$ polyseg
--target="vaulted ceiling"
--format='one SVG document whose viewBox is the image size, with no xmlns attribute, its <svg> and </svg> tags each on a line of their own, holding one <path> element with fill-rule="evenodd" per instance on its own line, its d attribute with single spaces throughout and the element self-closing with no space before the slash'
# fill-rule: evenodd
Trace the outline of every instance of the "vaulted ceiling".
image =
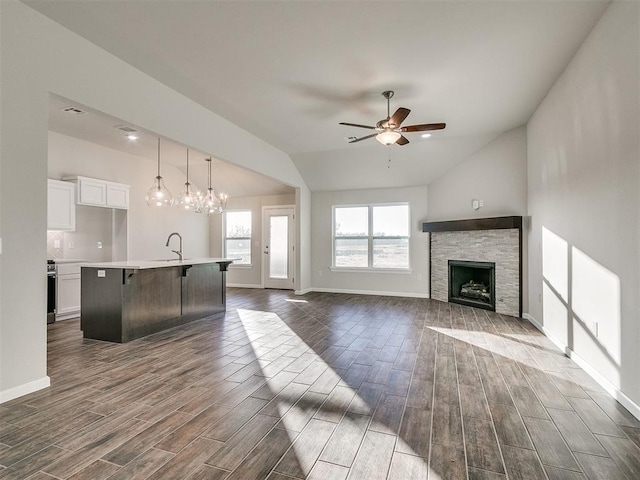
<svg viewBox="0 0 640 480">
<path fill-rule="evenodd" d="M 525 124 L 610 1 L 287 1 L 205 1 L 183 0 L 145 2 L 137 0 L 57 1 L 25 0 L 27 4 L 141 70 L 289 154 L 312 191 L 411 185 L 426 185 L 503 132 Z M 342 121 L 371 125 L 386 116 L 386 103 L 379 93 L 389 89 L 396 91 L 390 109 L 402 106 L 413 110 L 405 124 L 447 122 L 447 128 L 424 140 L 417 134 L 408 134 L 409 145 L 384 147 L 373 139 L 348 145 L 347 137 L 366 135 L 369 131 L 337 125 Z"/>
</svg>

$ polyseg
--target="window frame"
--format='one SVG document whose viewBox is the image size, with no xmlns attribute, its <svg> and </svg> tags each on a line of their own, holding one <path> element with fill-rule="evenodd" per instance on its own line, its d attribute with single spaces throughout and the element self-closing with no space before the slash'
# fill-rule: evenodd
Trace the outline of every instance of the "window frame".
<svg viewBox="0 0 640 480">
<path fill-rule="evenodd" d="M 383 273 L 412 273 L 411 264 L 411 207 L 409 202 L 390 202 L 386 203 L 354 204 L 348 204 L 332 205 L 331 229 L 332 243 L 332 261 L 329 269 L 336 272 Z M 375 236 L 373 230 L 373 216 L 374 208 L 379 207 L 388 207 L 391 206 L 406 206 L 408 214 L 408 232 L 407 236 Z M 377 239 L 404 239 L 407 238 L 407 267 L 373 267 L 374 255 L 373 243 Z M 359 208 L 368 208 L 368 235 L 364 236 L 336 236 L 336 210 L 342 208 Z M 356 267 L 336 266 L 336 239 L 367 239 L 367 267 Z"/>
<path fill-rule="evenodd" d="M 227 240 L 247 240 L 249 244 L 249 263 L 238 264 L 236 263 L 231 263 L 228 268 L 236 268 L 240 269 L 245 268 L 253 268 L 253 262 L 252 241 L 253 233 L 253 211 L 250 209 L 231 209 L 223 211 L 222 234 L 223 258 L 228 258 L 227 245 Z M 247 211 L 250 215 L 250 219 L 251 237 L 227 237 L 227 213 L 243 213 Z"/>
</svg>

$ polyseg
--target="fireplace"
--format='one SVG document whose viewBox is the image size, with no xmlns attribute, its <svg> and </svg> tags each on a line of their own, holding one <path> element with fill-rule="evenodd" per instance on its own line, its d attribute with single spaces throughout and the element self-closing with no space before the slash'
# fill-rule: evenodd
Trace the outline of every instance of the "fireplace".
<svg viewBox="0 0 640 480">
<path fill-rule="evenodd" d="M 454 260 L 448 260 L 449 274 L 448 282 L 449 288 L 448 301 L 464 305 L 495 311 L 495 263 L 489 262 L 481 262 Z"/>
</svg>

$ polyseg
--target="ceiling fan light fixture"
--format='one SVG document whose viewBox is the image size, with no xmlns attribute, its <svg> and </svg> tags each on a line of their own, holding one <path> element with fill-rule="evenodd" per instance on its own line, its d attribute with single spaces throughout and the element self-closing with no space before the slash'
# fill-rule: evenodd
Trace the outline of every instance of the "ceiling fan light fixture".
<svg viewBox="0 0 640 480">
<path fill-rule="evenodd" d="M 376 140 L 380 142 L 381 144 L 385 145 L 389 145 L 393 144 L 401 137 L 400 133 L 390 130 L 386 130 L 376 135 Z"/>
<path fill-rule="evenodd" d="M 425 133 L 420 136 L 423 138 L 430 138 L 431 136 L 431 134 L 429 133 Z"/>
</svg>

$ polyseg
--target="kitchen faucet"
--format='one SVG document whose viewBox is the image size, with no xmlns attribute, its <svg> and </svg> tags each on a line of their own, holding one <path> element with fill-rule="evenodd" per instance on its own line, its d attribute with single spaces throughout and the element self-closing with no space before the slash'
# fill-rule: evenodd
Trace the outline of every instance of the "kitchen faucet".
<svg viewBox="0 0 640 480">
<path fill-rule="evenodd" d="M 168 247 L 171 239 L 174 235 L 178 237 L 179 239 L 179 250 L 172 250 L 172 252 L 177 254 L 181 262 L 183 258 L 183 240 L 181 235 L 177 232 L 172 232 L 169 236 L 167 240 L 166 245 L 164 245 Z"/>
</svg>

